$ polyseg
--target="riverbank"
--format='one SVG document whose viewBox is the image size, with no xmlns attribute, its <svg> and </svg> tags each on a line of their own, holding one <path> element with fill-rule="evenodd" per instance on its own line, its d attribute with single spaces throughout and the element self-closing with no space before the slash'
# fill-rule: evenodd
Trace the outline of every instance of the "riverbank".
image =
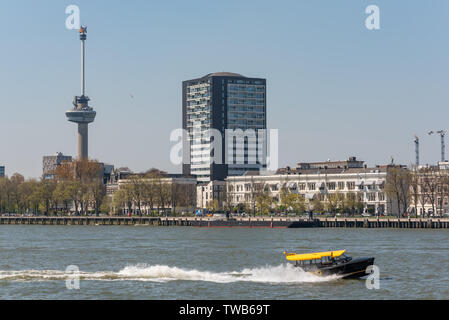
<svg viewBox="0 0 449 320">
<path fill-rule="evenodd" d="M 219 219 L 211 217 L 128 217 L 112 216 L 102 217 L 84 216 L 80 217 L 68 216 L 51 217 L 47 216 L 23 217 L 22 216 L 4 217 L 0 217 L 0 225 L 103 225 L 137 225 L 160 226 L 181 226 L 204 227 L 230 227 L 253 228 L 398 228 L 421 229 L 427 228 L 436 229 L 449 229 L 449 218 L 404 218 L 400 219 L 396 218 L 317 218 L 312 220 L 299 218 L 262 217 L 258 218 L 254 217 L 243 217 L 227 219 Z"/>
</svg>

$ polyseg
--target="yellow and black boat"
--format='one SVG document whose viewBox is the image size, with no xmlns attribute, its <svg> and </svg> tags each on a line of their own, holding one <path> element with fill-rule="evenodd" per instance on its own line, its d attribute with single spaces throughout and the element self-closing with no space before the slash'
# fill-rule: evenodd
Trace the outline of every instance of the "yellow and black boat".
<svg viewBox="0 0 449 320">
<path fill-rule="evenodd" d="M 340 250 L 336 251 L 332 251 L 302 254 L 290 253 L 284 251 L 287 261 L 295 261 L 295 266 L 300 268 L 307 272 L 311 272 L 318 275 L 338 275 L 344 278 L 360 278 L 368 275 L 366 272 L 367 267 L 374 264 L 374 257 L 354 259 L 345 254 L 346 250 Z"/>
</svg>

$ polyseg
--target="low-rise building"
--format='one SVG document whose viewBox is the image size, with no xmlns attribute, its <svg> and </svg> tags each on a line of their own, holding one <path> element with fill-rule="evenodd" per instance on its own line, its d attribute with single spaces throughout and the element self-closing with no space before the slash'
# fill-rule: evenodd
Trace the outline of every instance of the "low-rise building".
<svg viewBox="0 0 449 320">
<path fill-rule="evenodd" d="M 292 169 L 288 167 L 278 170 L 276 174 L 268 175 L 250 175 L 230 177 L 226 178 L 227 192 L 226 199 L 234 206 L 245 204 L 249 205 L 254 204 L 256 193 L 261 192 L 270 196 L 276 204 L 280 202 L 280 195 L 282 190 L 292 193 L 302 195 L 308 204 L 314 199 L 319 199 L 325 204 L 331 194 L 340 194 L 342 198 L 354 197 L 363 207 L 362 212 L 390 214 L 394 211 L 394 202 L 389 199 L 385 191 L 385 187 L 388 170 L 388 166 L 377 166 L 373 168 L 369 168 L 353 157 L 347 161 L 310 163 L 299 163 L 297 168 Z"/>
<path fill-rule="evenodd" d="M 114 193 L 118 190 L 119 186 L 119 181 L 133 174 L 133 172 L 128 168 L 121 167 L 116 169 L 112 168 L 105 185 L 106 185 L 106 195 L 112 197 Z"/>
<path fill-rule="evenodd" d="M 197 189 L 196 193 L 197 197 L 197 207 L 201 209 L 212 209 L 215 207 L 223 207 L 223 202 L 225 201 L 226 193 L 225 195 L 226 189 L 226 182 L 224 181 L 214 180 L 216 181 L 211 181 L 207 183 L 200 183 L 197 185 Z"/>
<path fill-rule="evenodd" d="M 449 162 L 445 161 L 432 166 L 429 165 L 416 167 L 410 171 L 411 176 L 410 181 L 410 198 L 408 212 L 411 216 L 449 216 Z"/>
<path fill-rule="evenodd" d="M 56 169 L 59 166 L 64 162 L 71 162 L 73 157 L 64 155 L 60 152 L 59 152 L 54 155 L 50 156 L 44 156 L 43 159 L 43 178 L 45 179 L 49 179 L 54 178 Z"/>
</svg>

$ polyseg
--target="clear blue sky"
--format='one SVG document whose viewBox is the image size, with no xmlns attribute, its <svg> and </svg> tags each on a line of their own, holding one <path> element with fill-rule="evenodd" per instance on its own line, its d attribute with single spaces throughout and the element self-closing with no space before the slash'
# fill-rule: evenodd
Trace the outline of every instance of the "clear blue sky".
<svg viewBox="0 0 449 320">
<path fill-rule="evenodd" d="M 39 177 L 42 172 L 42 156 L 60 151 L 75 156 L 77 151 L 76 125 L 68 122 L 64 113 L 80 90 L 80 44 L 76 32 L 65 29 L 65 6 L 76 3 L 81 9 L 81 22 L 88 25 L 87 58 L 87 92 L 97 113 L 96 121 L 89 128 L 89 152 L 91 157 L 118 166 L 127 166 L 138 172 L 155 167 L 179 173 L 181 168 L 170 165 L 170 131 L 181 126 L 181 81 L 218 71 L 236 72 L 251 77 L 265 77 L 268 84 L 267 102 L 268 127 L 279 129 L 279 166 L 292 165 L 299 161 L 338 160 L 353 155 L 365 160 L 370 165 L 388 163 L 392 155 L 397 163 L 409 164 L 414 161 L 413 134 L 421 136 L 421 163 L 435 163 L 440 158 L 439 137 L 426 135 L 429 130 L 449 129 L 449 40 L 449 0 L 418 1 L 358 1 L 352 0 L 304 1 L 210 1 L 61 1 L 3 0 L 0 4 L 1 47 L 0 54 L 0 135 L 0 165 L 5 165 L 8 176 L 19 171 L 27 177 Z M 365 8 L 372 3 L 380 7 L 380 30 L 370 31 L 365 28 Z"/>
</svg>

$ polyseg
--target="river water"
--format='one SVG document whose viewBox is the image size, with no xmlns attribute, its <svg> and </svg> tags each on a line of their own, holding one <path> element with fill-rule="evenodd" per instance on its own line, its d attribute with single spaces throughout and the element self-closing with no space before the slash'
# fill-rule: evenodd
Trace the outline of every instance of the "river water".
<svg viewBox="0 0 449 320">
<path fill-rule="evenodd" d="M 449 299 L 449 230 L 365 229 L 324 228 L 320 229 L 270 229 L 122 226 L 19 226 L 0 226 L 0 299 L 210 299 Z M 346 249 L 349 255 L 356 257 L 373 256 L 380 272 L 379 289 L 368 289 L 365 280 L 345 280 L 332 276 L 323 278 L 292 267 L 284 258 L 283 251 L 302 253 Z M 65 270 L 70 265 L 79 269 L 79 290 L 71 272 Z"/>
</svg>

